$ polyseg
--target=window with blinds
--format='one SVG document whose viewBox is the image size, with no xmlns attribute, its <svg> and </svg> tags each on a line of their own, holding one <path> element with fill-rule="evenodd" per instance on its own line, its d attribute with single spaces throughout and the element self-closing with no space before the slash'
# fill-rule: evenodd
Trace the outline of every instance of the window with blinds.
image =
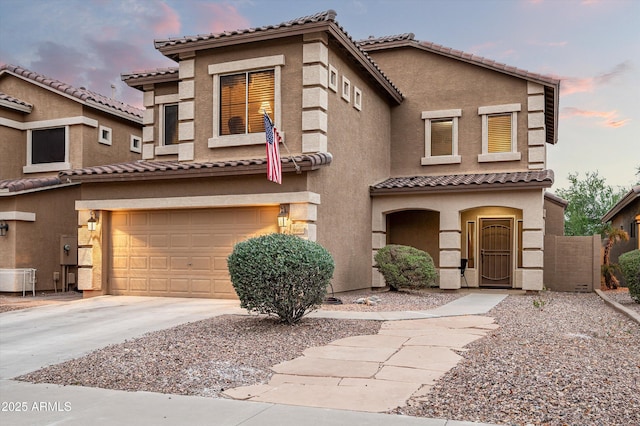
<svg viewBox="0 0 640 426">
<path fill-rule="evenodd" d="M 445 119 L 443 120 L 431 120 L 431 156 L 449 156 L 453 155 L 453 119 Z"/>
<path fill-rule="evenodd" d="M 275 104 L 275 70 L 263 70 L 220 76 L 220 118 L 219 127 L 221 135 L 243 134 L 264 132 L 264 123 L 263 114 L 265 110 L 273 120 Z"/>
<path fill-rule="evenodd" d="M 512 148 L 512 114 L 507 114 L 491 115 L 487 117 L 488 131 L 488 152 L 492 153 L 511 152 Z"/>
</svg>

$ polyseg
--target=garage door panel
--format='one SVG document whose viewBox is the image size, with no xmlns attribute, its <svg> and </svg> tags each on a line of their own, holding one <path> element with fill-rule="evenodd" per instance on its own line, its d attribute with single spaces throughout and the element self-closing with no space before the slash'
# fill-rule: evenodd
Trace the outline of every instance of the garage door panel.
<svg viewBox="0 0 640 426">
<path fill-rule="evenodd" d="M 129 288 L 131 291 L 138 292 L 146 292 L 148 288 L 148 282 L 146 278 L 130 278 L 129 281 Z"/>
<path fill-rule="evenodd" d="M 130 218 L 130 222 L 129 220 L 130 225 L 135 227 L 138 226 L 143 227 L 148 225 L 149 219 L 149 214 L 147 213 L 131 213 Z"/>
<path fill-rule="evenodd" d="M 147 257 L 139 256 L 134 256 L 130 257 L 130 269 L 137 270 L 142 270 L 146 271 L 150 268 L 148 268 L 148 263 L 149 259 Z"/>
<path fill-rule="evenodd" d="M 184 247 L 189 248 L 191 245 L 191 240 L 189 234 L 172 234 L 171 237 L 171 247 L 173 248 L 177 248 Z"/>
<path fill-rule="evenodd" d="M 166 293 L 169 289 L 169 280 L 166 278 L 150 278 L 149 281 L 149 288 L 150 292 L 155 292 Z"/>
<path fill-rule="evenodd" d="M 165 234 L 161 234 L 157 235 L 149 235 L 149 247 L 154 248 L 168 248 L 169 246 L 169 236 Z"/>
<path fill-rule="evenodd" d="M 149 245 L 149 235 L 143 234 L 132 234 L 134 235 L 130 235 L 129 245 L 130 247 L 135 248 L 148 247 Z"/>
<path fill-rule="evenodd" d="M 237 298 L 229 277 L 227 266 L 227 258 L 236 243 L 252 237 L 278 231 L 276 218 L 279 210 L 277 206 L 267 207 L 206 209 L 190 211 L 180 211 L 116 212 L 112 214 L 110 284 L 109 291 L 113 294 L 145 295 L 185 297 Z"/>
</svg>

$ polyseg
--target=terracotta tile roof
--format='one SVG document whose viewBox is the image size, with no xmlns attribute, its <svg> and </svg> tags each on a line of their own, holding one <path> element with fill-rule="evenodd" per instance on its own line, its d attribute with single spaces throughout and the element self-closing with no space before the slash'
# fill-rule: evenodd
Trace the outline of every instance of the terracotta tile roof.
<svg viewBox="0 0 640 426">
<path fill-rule="evenodd" d="M 63 182 L 56 176 L 51 177 L 31 178 L 0 180 L 0 193 L 5 192 L 16 192 L 53 186 L 61 184 Z"/>
<path fill-rule="evenodd" d="M 231 31 L 225 31 L 217 33 L 203 34 L 191 36 L 187 36 L 176 38 L 160 39 L 154 40 L 155 48 L 160 50 L 166 47 L 208 40 L 213 39 L 217 39 L 252 33 L 261 32 L 303 25 L 311 23 L 327 21 L 335 21 L 337 13 L 332 10 L 316 13 L 316 14 L 298 18 L 277 24 L 245 29 L 239 29 Z"/>
<path fill-rule="evenodd" d="M 301 27 L 312 24 L 326 22 L 334 25 L 340 37 L 335 36 L 348 47 L 355 49 L 351 53 L 361 57 L 363 62 L 373 69 L 380 77 L 385 86 L 393 92 L 394 96 L 399 103 L 404 98 L 400 91 L 372 59 L 351 37 L 336 21 L 337 13 L 333 10 L 328 10 L 311 15 L 294 19 L 277 24 L 251 28 L 223 32 L 180 37 L 178 38 L 158 39 L 154 41 L 155 47 L 167 56 L 175 59 L 175 48 L 179 48 L 184 45 L 193 44 L 202 44 L 208 47 L 215 41 L 255 35 L 268 35 L 271 33 L 286 31 L 296 27 Z"/>
<path fill-rule="evenodd" d="M 26 112 L 31 112 L 33 105 L 29 103 L 2 92 L 0 92 L 0 105 L 4 105 L 8 107 L 20 110 Z"/>
<path fill-rule="evenodd" d="M 530 186 L 539 187 L 550 187 L 553 183 L 553 171 L 549 170 L 514 172 L 496 173 L 428 176 L 399 177 L 391 178 L 371 186 L 370 191 L 372 195 L 379 194 L 410 192 L 456 191 L 468 191 L 478 189 L 492 190 L 499 189 Z"/>
<path fill-rule="evenodd" d="M 156 83 L 170 81 L 178 81 L 179 67 L 169 67 L 167 68 L 160 68 L 152 70 L 147 70 L 121 74 L 121 80 L 125 82 L 132 87 L 140 87 L 146 83 Z"/>
<path fill-rule="evenodd" d="M 231 160 L 212 162 L 147 161 L 142 160 L 138 161 L 63 171 L 59 173 L 61 181 L 73 182 L 141 180 L 173 179 L 181 177 L 190 178 L 199 177 L 266 173 L 266 158 L 259 159 Z M 332 157 L 330 153 L 320 153 L 294 156 L 295 164 L 290 157 L 282 157 L 282 171 L 287 172 L 296 171 L 296 163 L 301 171 L 310 171 L 331 163 Z"/>
<path fill-rule="evenodd" d="M 45 86 L 64 95 L 70 96 L 87 105 L 116 114 L 120 113 L 134 121 L 141 122 L 143 111 L 139 109 L 124 103 L 89 90 L 83 87 L 77 88 L 68 84 L 18 66 L 7 64 L 0 66 L 0 74 L 7 72 Z"/>
<path fill-rule="evenodd" d="M 554 85 L 558 85 L 561 81 L 551 76 L 534 73 L 498 62 L 488 58 L 461 51 L 431 42 L 415 40 L 413 32 L 404 34 L 380 37 L 370 37 L 367 39 L 355 41 L 363 50 L 374 50 L 387 44 L 395 42 L 407 42 L 433 52 L 454 58 L 459 59 L 499 71 L 522 77 L 526 79 L 539 81 Z"/>
</svg>

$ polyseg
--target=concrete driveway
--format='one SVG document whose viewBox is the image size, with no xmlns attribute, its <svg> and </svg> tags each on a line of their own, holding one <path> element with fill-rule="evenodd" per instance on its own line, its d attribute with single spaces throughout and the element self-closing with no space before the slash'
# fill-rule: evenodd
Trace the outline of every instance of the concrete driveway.
<svg viewBox="0 0 640 426">
<path fill-rule="evenodd" d="M 45 366 L 58 363 L 75 358 L 110 344 L 120 343 L 143 334 L 218 315 L 233 313 L 246 313 L 246 309 L 240 309 L 238 300 L 166 298 L 117 296 L 102 296 L 98 297 L 3 313 L 0 317 L 0 379 L 9 379 L 38 369 Z"/>
</svg>

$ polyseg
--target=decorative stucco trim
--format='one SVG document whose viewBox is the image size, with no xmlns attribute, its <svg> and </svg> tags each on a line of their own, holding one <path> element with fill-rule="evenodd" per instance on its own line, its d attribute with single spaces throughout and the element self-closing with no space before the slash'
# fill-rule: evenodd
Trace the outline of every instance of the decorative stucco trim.
<svg viewBox="0 0 640 426">
<path fill-rule="evenodd" d="M 282 204 L 300 203 L 321 204 L 320 194 L 308 191 L 299 192 L 226 195 L 188 197 L 173 197 L 137 199 L 76 200 L 75 210 L 106 210 L 110 211 L 127 210 L 143 210 L 166 209 L 230 207 L 264 206 Z"/>
<path fill-rule="evenodd" d="M 0 125 L 20 130 L 30 130 L 43 128 L 76 125 L 84 125 L 95 128 L 98 128 L 98 121 L 84 116 L 75 116 L 73 117 L 69 117 L 57 119 L 34 121 L 24 122 L 20 122 L 0 117 Z"/>
<path fill-rule="evenodd" d="M 17 221 L 36 222 L 36 212 L 9 211 L 0 212 L 0 220 L 9 221 Z"/>
</svg>

